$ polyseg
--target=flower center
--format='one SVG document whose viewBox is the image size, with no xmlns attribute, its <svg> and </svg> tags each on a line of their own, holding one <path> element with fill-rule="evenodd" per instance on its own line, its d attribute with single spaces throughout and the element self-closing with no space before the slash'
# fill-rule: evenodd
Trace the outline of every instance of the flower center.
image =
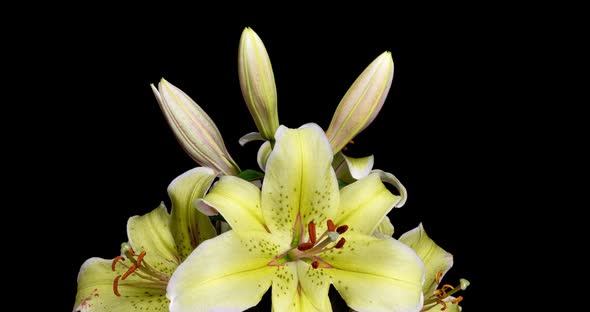
<svg viewBox="0 0 590 312">
<path fill-rule="evenodd" d="M 441 304 L 441 311 L 445 311 L 447 307 L 447 303 L 443 300 L 448 297 L 461 290 L 465 290 L 470 282 L 464 279 L 460 279 L 460 284 L 455 287 L 448 284 L 444 284 L 441 288 L 434 291 L 432 296 L 425 301 L 423 306 L 422 311 L 427 311 Z M 457 304 L 463 300 L 463 296 L 459 296 L 454 299 L 449 301 L 453 304 Z M 436 283 L 440 285 L 441 278 L 444 272 L 438 271 L 436 277 Z"/>
<path fill-rule="evenodd" d="M 124 281 L 124 286 L 148 287 L 165 290 L 167 286 L 170 276 L 156 270 L 151 266 L 147 262 L 144 258 L 147 252 L 143 251 L 138 255 L 136 254 L 129 244 L 123 242 L 122 250 L 126 257 L 122 256 L 118 256 L 112 260 L 112 270 L 116 272 L 116 265 L 118 264 L 128 269 L 124 274 L 116 276 L 113 282 L 113 291 L 116 296 L 121 296 L 118 287 Z M 125 279 L 132 275 L 140 278 L 142 280 L 129 281 Z M 130 260 L 131 266 L 124 263 L 125 259 Z"/>
<path fill-rule="evenodd" d="M 279 255 L 267 264 L 273 266 L 283 265 L 288 262 L 296 261 L 300 260 L 311 264 L 312 268 L 331 268 L 332 266 L 320 257 L 321 253 L 334 249 L 334 248 L 339 249 L 343 247 L 346 241 L 345 238 L 339 236 L 348 230 L 348 226 L 344 225 L 336 226 L 332 220 L 327 220 L 327 229 L 318 238 L 317 236 L 315 223 L 312 221 L 308 223 L 307 227 L 309 239 L 306 241 L 298 244 L 297 247 Z"/>
</svg>

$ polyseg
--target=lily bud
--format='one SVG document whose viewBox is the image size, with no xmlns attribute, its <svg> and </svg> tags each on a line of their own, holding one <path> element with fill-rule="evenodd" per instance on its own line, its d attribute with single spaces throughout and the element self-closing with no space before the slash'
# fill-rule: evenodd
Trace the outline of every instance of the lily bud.
<svg viewBox="0 0 590 312">
<path fill-rule="evenodd" d="M 276 89 L 273 72 L 270 60 L 264 45 L 256 33 L 251 28 L 245 28 L 241 37 L 239 47 L 238 66 L 240 86 L 244 99 L 258 129 L 263 138 L 267 140 L 274 140 L 274 136 L 275 132 L 279 126 L 277 106 L 277 98 Z"/>
<path fill-rule="evenodd" d="M 151 85 L 153 91 L 165 117 L 182 147 L 189 155 L 195 161 L 202 166 L 211 168 L 225 175 L 236 175 L 241 171 L 229 154 L 224 144 L 223 139 L 218 129 L 214 123 L 204 110 L 187 95 L 177 87 L 162 79 L 158 85 L 158 89 Z"/>
<path fill-rule="evenodd" d="M 353 138 L 370 124 L 375 119 L 383 104 L 390 88 L 392 81 L 394 69 L 392 57 L 390 52 L 384 52 L 371 63 L 361 74 L 352 85 L 340 102 L 335 112 L 326 134 L 333 148 L 334 154 L 339 151 Z"/>
</svg>

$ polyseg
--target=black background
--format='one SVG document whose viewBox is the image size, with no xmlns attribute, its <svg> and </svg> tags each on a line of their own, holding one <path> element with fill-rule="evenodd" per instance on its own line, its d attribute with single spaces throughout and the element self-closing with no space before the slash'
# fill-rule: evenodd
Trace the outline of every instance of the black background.
<svg viewBox="0 0 590 312">
<path fill-rule="evenodd" d="M 37 98 L 35 128 L 41 130 L 36 139 L 50 144 L 41 150 L 25 143 L 23 148 L 34 161 L 28 163 L 32 175 L 43 174 L 41 214 L 35 219 L 47 227 L 43 233 L 58 235 L 51 245 L 58 261 L 48 278 L 59 281 L 58 309 L 70 309 L 73 304 L 79 267 L 89 256 L 112 258 L 118 254 L 120 243 L 126 240 L 126 221 L 131 216 L 148 212 L 167 199 L 166 187 L 172 179 L 196 165 L 177 144 L 148 86 L 163 77 L 189 94 L 216 122 L 230 152 L 242 168 L 256 168 L 255 158 L 258 142 L 242 147 L 236 142 L 243 134 L 256 130 L 240 93 L 237 70 L 237 48 L 243 27 L 251 26 L 263 40 L 272 61 L 278 93 L 280 123 L 292 128 L 313 121 L 326 129 L 339 100 L 362 70 L 383 51 L 391 51 L 395 65 L 394 82 L 379 117 L 350 145 L 349 156 L 375 155 L 375 167 L 395 174 L 409 190 L 408 204 L 389 213 L 398 236 L 422 222 L 431 238 L 454 255 L 455 265 L 444 280 L 455 285 L 461 276 L 472 281 L 462 305 L 467 311 L 480 307 L 489 292 L 489 260 L 503 262 L 491 254 L 490 238 L 495 238 L 497 206 L 507 199 L 500 186 L 505 149 L 501 138 L 511 122 L 498 109 L 511 74 L 506 55 L 514 52 L 511 39 L 503 38 L 505 21 L 487 16 L 480 8 L 468 14 L 454 8 L 371 9 L 378 15 L 361 12 L 348 15 L 310 13 L 289 15 L 289 9 L 276 14 L 211 14 L 202 10 L 152 7 L 143 13 L 110 9 L 102 15 L 87 9 L 63 18 L 54 17 L 34 28 L 30 37 L 19 37 L 30 46 L 23 60 L 15 63 L 36 89 L 28 88 L 20 96 Z"/>
</svg>

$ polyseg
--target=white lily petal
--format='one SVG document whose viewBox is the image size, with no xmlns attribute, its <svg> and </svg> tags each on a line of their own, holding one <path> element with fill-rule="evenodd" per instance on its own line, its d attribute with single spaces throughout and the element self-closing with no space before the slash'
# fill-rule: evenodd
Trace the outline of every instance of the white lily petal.
<svg viewBox="0 0 590 312">
<path fill-rule="evenodd" d="M 250 142 L 260 140 L 260 141 L 264 141 L 264 139 L 259 132 L 251 132 L 243 136 L 239 139 L 239 144 L 242 146 Z"/>
<path fill-rule="evenodd" d="M 421 222 L 419 226 L 403 234 L 399 239 L 399 241 L 412 248 L 422 260 L 425 266 L 425 282 L 423 288 L 423 292 L 428 296 L 432 295 L 438 284 L 436 280 L 436 276 L 439 271 L 442 272 L 441 278 L 449 271 L 453 264 L 453 256 L 437 245 L 426 233 Z"/>
<path fill-rule="evenodd" d="M 232 230 L 202 243 L 178 268 L 173 275 L 168 285 L 167 292 L 167 297 L 171 300 L 170 311 L 175 312 L 204 311 L 242 311 L 257 304 L 270 286 L 272 279 L 275 275 L 276 267 L 266 266 L 275 254 L 266 250 L 278 250 L 280 246 L 275 243 L 270 235 L 264 232 L 243 232 L 239 235 Z"/>
<path fill-rule="evenodd" d="M 174 270 L 178 265 L 180 260 L 175 242 L 169 227 L 170 217 L 165 206 L 162 202 L 159 207 L 155 209 L 151 212 L 141 216 L 134 216 L 129 219 L 127 225 L 127 234 L 129 239 L 129 243 L 137 254 L 143 251 L 147 252 L 144 258 L 147 262 L 158 271 L 171 275 Z"/>
<path fill-rule="evenodd" d="M 193 204 L 195 200 L 202 198 L 209 188 L 217 175 L 213 169 L 205 167 L 197 167 L 186 172 L 174 179 L 169 185 L 167 189 L 172 205 L 170 224 L 170 229 L 174 237 L 181 259 L 185 259 L 199 244 L 208 239 L 216 236 L 216 231 L 208 217 L 197 210 Z"/>
<path fill-rule="evenodd" d="M 116 276 L 124 274 L 127 268 L 122 266 L 116 266 L 116 270 L 114 273 L 111 268 L 112 260 L 108 260 L 99 258 L 89 258 L 81 267 L 78 277 L 78 289 L 73 311 L 78 312 L 131 312 L 148 311 L 161 312 L 168 311 L 168 306 L 169 302 L 165 296 L 165 289 L 158 289 L 150 287 L 140 287 L 136 286 L 130 287 L 130 282 L 143 282 L 132 274 L 125 282 L 120 283 L 118 289 L 125 297 L 116 296 L 113 290 L 113 281 Z M 128 299 L 133 297 L 133 301 Z"/>
<path fill-rule="evenodd" d="M 378 238 L 381 238 L 392 237 L 392 236 L 394 232 L 394 227 L 390 220 L 388 216 L 385 216 L 372 235 Z"/>
<path fill-rule="evenodd" d="M 262 205 L 264 220 L 273 234 L 282 236 L 290 242 L 295 221 L 299 213 L 305 225 L 312 220 L 317 224 L 318 232 L 322 232 L 325 227 L 325 221 L 332 218 L 338 206 L 338 183 L 331 165 L 333 154 L 323 130 L 317 124 L 307 124 L 297 129 L 289 129 L 281 125 L 277 131 L 275 146 L 267 161 L 266 172 L 262 187 Z"/>
<path fill-rule="evenodd" d="M 391 173 L 376 169 L 377 170 L 372 170 L 371 173 L 375 173 L 379 175 L 382 181 L 390 184 L 396 188 L 400 194 L 400 201 L 394 206 L 397 208 L 401 207 L 406 203 L 407 199 L 407 191 L 406 189 L 400 181 L 392 174 Z"/>
<path fill-rule="evenodd" d="M 264 172 L 266 168 L 266 164 L 272 150 L 271 142 L 269 141 L 265 141 L 260 147 L 257 154 L 257 162 L 259 166 L 260 169 Z"/>
<path fill-rule="evenodd" d="M 346 224 L 351 228 L 365 234 L 371 235 L 387 214 L 399 200 L 399 197 L 392 194 L 382 183 L 378 175 L 374 174 L 370 175 L 344 187 L 340 191 L 340 208 L 337 216 L 334 221 L 337 224 Z"/>
<path fill-rule="evenodd" d="M 325 271 L 331 275 L 332 283 L 350 307 L 358 311 L 419 311 L 423 304 L 422 285 L 424 277 L 424 267 L 415 252 L 405 245 L 392 238 L 378 239 L 374 237 L 353 231 L 342 234 L 347 238 L 346 243 L 341 250 L 331 250 L 326 259 L 334 268 Z"/>
<path fill-rule="evenodd" d="M 232 176 L 223 176 L 212 188 L 209 193 L 205 196 L 203 202 L 219 211 L 234 230 L 241 231 L 265 231 L 265 227 L 260 206 L 260 190 L 253 184 L 240 178 Z"/>
</svg>

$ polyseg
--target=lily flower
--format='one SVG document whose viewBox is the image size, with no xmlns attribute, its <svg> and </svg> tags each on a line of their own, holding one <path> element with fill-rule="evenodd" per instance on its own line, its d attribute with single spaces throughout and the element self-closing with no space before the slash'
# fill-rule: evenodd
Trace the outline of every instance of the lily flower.
<svg viewBox="0 0 590 312">
<path fill-rule="evenodd" d="M 169 301 L 165 296 L 167 285 L 173 272 L 195 247 L 205 240 L 215 236 L 215 230 L 208 218 L 194 208 L 193 202 L 204 194 L 211 184 L 216 175 L 212 169 L 200 167 L 191 170 L 176 178 L 169 186 L 168 190 L 172 203 L 172 213 L 168 214 L 167 209 L 163 203 L 151 212 L 141 216 L 134 216 L 129 219 L 127 225 L 128 242 L 122 244 L 121 255 L 109 260 L 95 257 L 87 260 L 81 267 L 78 277 L 78 288 L 73 311 L 89 312 L 116 311 L 168 311 Z"/>
<path fill-rule="evenodd" d="M 275 135 L 275 145 L 266 163 L 266 172 L 261 189 L 239 177 L 223 176 L 203 199 L 204 203 L 218 211 L 231 226 L 231 230 L 201 244 L 175 271 L 168 285 L 167 296 L 171 301 L 170 310 L 174 312 L 197 311 L 240 311 L 256 305 L 272 285 L 272 311 L 332 311 L 327 291 L 332 284 L 351 308 L 360 311 L 419 311 L 423 304 L 422 285 L 424 270 L 422 262 L 412 249 L 391 237 L 380 239 L 372 235 L 386 215 L 400 199 L 388 191 L 375 173 L 340 189 L 332 166 L 333 151 L 323 130 L 315 124 L 307 124 L 295 130 L 280 126 Z"/>
<path fill-rule="evenodd" d="M 470 283 L 465 279 L 460 279 L 460 283 L 457 287 L 445 284 L 439 289 L 437 289 L 440 284 L 443 277 L 449 271 L 453 264 L 453 256 L 435 243 L 426 233 L 420 222 L 419 226 L 403 234 L 398 240 L 407 245 L 413 249 L 423 261 L 425 266 L 425 281 L 423 287 L 423 291 L 425 299 L 424 306 L 421 311 L 443 311 L 450 312 L 461 311 L 461 307 L 457 304 L 464 298 L 462 296 L 456 297 L 451 296 L 460 290 L 465 290 Z"/>
<path fill-rule="evenodd" d="M 165 117 L 179 142 L 183 148 L 192 159 L 202 166 L 211 168 L 225 175 L 237 175 L 240 171 L 239 167 L 229 154 L 226 148 L 222 137 L 216 125 L 200 106 L 181 90 L 162 78 L 157 89 L 152 83 L 151 87 Z"/>
<path fill-rule="evenodd" d="M 251 28 L 247 27 L 242 33 L 239 46 L 238 67 L 240 86 L 245 101 L 259 131 L 259 133 L 251 133 L 243 137 L 241 141 L 242 145 L 251 140 L 259 139 L 266 140 L 272 140 L 276 131 L 279 126 L 277 106 L 277 100 L 276 87 L 272 67 L 268 54 L 262 41 L 256 33 Z"/>
<path fill-rule="evenodd" d="M 341 100 L 334 114 L 326 134 L 332 146 L 334 153 L 339 151 L 374 120 L 383 105 L 392 83 L 394 68 L 392 57 L 390 52 L 384 52 L 371 63 L 361 74 L 352 85 Z"/>
</svg>

